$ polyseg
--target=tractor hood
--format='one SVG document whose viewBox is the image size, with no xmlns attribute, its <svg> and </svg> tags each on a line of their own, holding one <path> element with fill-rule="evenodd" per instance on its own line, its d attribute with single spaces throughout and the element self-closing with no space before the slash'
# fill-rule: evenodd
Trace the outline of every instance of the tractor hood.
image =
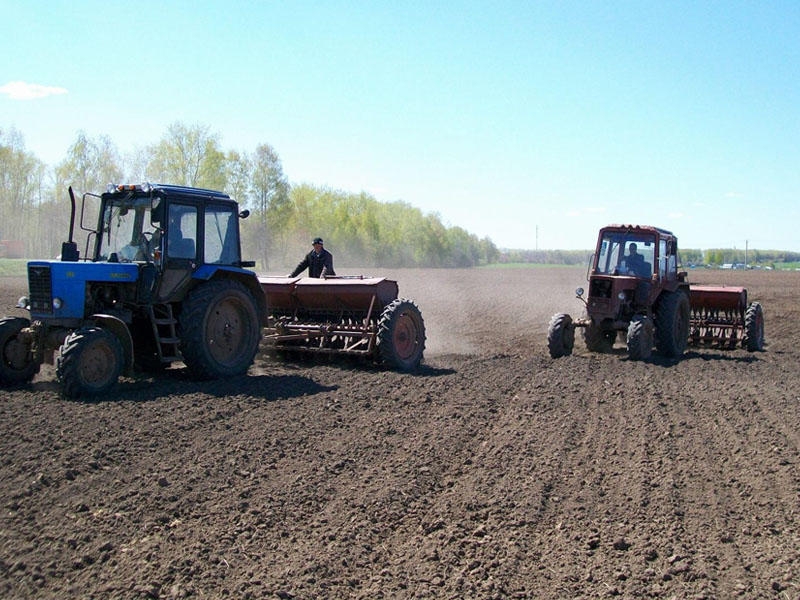
<svg viewBox="0 0 800 600">
<path fill-rule="evenodd" d="M 86 282 L 98 282 L 135 283 L 138 278 L 138 266 L 134 263 L 111 263 L 40 261 L 30 261 L 28 265 L 29 295 L 29 308 L 32 318 L 71 318 L 82 317 L 85 303 Z"/>
</svg>

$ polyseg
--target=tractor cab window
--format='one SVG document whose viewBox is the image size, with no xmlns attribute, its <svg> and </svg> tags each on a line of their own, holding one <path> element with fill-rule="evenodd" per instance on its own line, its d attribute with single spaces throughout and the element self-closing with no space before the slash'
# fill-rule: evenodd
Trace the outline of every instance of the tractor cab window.
<svg viewBox="0 0 800 600">
<path fill-rule="evenodd" d="M 148 255 L 152 258 L 151 241 L 156 230 L 151 221 L 151 202 L 149 198 L 120 197 L 108 201 L 103 208 L 101 235 L 98 243 L 96 261 L 122 262 L 147 261 Z"/>
<path fill-rule="evenodd" d="M 240 261 L 240 251 L 237 232 L 238 218 L 234 208 L 229 206 L 208 204 L 205 211 L 204 228 L 204 247 L 206 263 L 231 265 L 236 264 Z"/>
<path fill-rule="evenodd" d="M 196 244 L 197 236 L 197 210 L 196 206 L 177 204 L 172 203 L 169 207 L 168 221 L 166 231 L 167 240 L 166 247 L 166 257 L 173 259 L 195 259 L 197 252 Z"/>
<path fill-rule="evenodd" d="M 611 236 L 605 235 L 601 242 L 600 251 L 597 256 L 597 261 L 596 272 L 600 274 L 613 274 L 616 269 L 619 262 L 620 250 L 620 244 L 614 240 Z"/>
<path fill-rule="evenodd" d="M 667 245 L 666 240 L 661 239 L 659 243 L 659 258 L 658 263 L 659 277 L 663 279 L 667 274 Z"/>
<path fill-rule="evenodd" d="M 652 237 L 640 234 L 617 232 L 606 232 L 601 240 L 599 252 L 597 256 L 596 272 L 600 274 L 617 275 L 626 275 L 649 279 L 653 272 L 653 262 L 655 254 L 655 246 Z"/>
<path fill-rule="evenodd" d="M 660 277 L 670 280 L 675 279 L 677 271 L 677 244 L 675 240 L 660 240 L 659 269 L 659 273 Z"/>
</svg>

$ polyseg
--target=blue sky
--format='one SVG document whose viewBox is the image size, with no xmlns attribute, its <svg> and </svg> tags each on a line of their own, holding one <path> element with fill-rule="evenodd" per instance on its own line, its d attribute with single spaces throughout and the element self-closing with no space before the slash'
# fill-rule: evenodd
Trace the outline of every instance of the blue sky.
<svg viewBox="0 0 800 600">
<path fill-rule="evenodd" d="M 14 127 L 23 134 L 27 149 L 52 166 L 61 160 L 81 129 L 91 136 L 108 135 L 123 153 L 159 141 L 170 123 L 201 124 L 220 135 L 222 148 L 251 151 L 260 143 L 270 143 L 279 154 L 289 181 L 373 194 L 380 201 L 404 201 L 506 248 L 591 248 L 599 226 L 618 222 L 650 224 L 674 230 L 685 248 L 741 247 L 800 250 L 800 2 L 771 2 L 376 2 L 152 2 L 0 0 L 0 128 Z"/>
</svg>

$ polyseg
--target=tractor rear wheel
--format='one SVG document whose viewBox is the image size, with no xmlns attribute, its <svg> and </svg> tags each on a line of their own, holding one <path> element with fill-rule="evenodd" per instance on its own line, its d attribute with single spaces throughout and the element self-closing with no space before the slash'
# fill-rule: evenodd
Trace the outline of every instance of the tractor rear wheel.
<svg viewBox="0 0 800 600">
<path fill-rule="evenodd" d="M 677 290 L 677 292 L 664 292 L 658 306 L 655 317 L 656 323 L 656 347 L 661 354 L 673 358 L 680 357 L 684 352 L 688 344 L 690 321 L 690 304 L 687 294 Z"/>
<path fill-rule="evenodd" d="M 412 371 L 418 367 L 422 359 L 426 341 L 424 323 L 419 309 L 413 301 L 402 299 L 396 299 L 384 308 L 378 323 L 377 347 L 381 359 L 395 368 L 402 371 Z"/>
<path fill-rule="evenodd" d="M 748 352 L 762 351 L 764 347 L 764 319 L 762 305 L 756 301 L 750 304 L 745 313 L 744 326 L 745 324 L 745 335 L 743 340 L 743 344 Z"/>
<path fill-rule="evenodd" d="M 615 330 L 605 330 L 593 322 L 584 328 L 582 333 L 587 349 L 592 352 L 607 353 L 611 352 L 617 333 Z"/>
<path fill-rule="evenodd" d="M 255 300 L 244 285 L 234 280 L 222 279 L 202 284 L 190 292 L 185 301 L 179 319 L 181 334 L 180 347 L 184 362 L 194 376 L 200 379 L 215 379 L 245 374 L 254 360 L 260 341 L 260 321 L 258 317 Z"/>
<path fill-rule="evenodd" d="M 63 394 L 68 398 L 78 398 L 82 396 L 95 396 L 105 393 L 117 383 L 123 364 L 123 349 L 117 337 L 108 330 L 98 327 L 84 327 L 69 334 L 61 347 L 59 356 L 56 363 L 56 375 L 62 386 Z"/>
<path fill-rule="evenodd" d="M 548 347 L 551 358 L 556 358 L 571 355 L 574 347 L 575 326 L 570 315 L 562 313 L 557 313 L 550 320 L 548 331 Z"/>
<path fill-rule="evenodd" d="M 0 383 L 7 384 L 13 384 L 26 383 L 32 380 L 39 371 L 40 364 L 33 360 L 29 346 L 20 340 L 19 335 L 23 328 L 30 327 L 30 320 L 20 317 L 7 317 L 0 320 Z"/>
<path fill-rule="evenodd" d="M 653 338 L 653 324 L 651 319 L 644 315 L 638 315 L 633 317 L 628 327 L 627 340 L 627 347 L 628 355 L 631 360 L 646 360 L 651 356 L 654 339 Z"/>
</svg>

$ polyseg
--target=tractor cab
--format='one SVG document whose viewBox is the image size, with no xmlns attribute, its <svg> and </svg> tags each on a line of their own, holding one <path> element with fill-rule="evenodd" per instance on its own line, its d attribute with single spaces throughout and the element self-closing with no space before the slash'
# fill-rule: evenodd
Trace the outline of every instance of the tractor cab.
<svg viewBox="0 0 800 600">
<path fill-rule="evenodd" d="M 596 253 L 592 262 L 592 275 L 626 276 L 663 281 L 676 281 L 686 276 L 677 272 L 677 238 L 669 231 L 654 227 L 614 225 L 602 229 L 598 238 Z"/>
<path fill-rule="evenodd" d="M 237 204 L 226 195 L 218 192 L 173 186 L 144 184 L 111 186 L 108 191 L 100 196 L 101 205 L 97 230 L 89 229 L 90 235 L 96 235 L 94 242 L 94 261 L 120 262 L 152 262 L 160 267 L 176 260 L 199 264 L 242 266 L 239 239 L 238 216 Z"/>
<path fill-rule="evenodd" d="M 136 263 L 139 268 L 142 293 L 158 302 L 177 301 L 191 287 L 193 277 L 197 270 L 205 265 L 236 267 L 253 266 L 241 261 L 238 218 L 248 216 L 238 212 L 238 206 L 228 195 L 215 191 L 166 185 L 145 184 L 111 186 L 100 197 L 99 219 L 96 228 L 87 229 L 94 249 L 90 259 L 96 262 L 121 263 Z"/>
<path fill-rule="evenodd" d="M 596 258 L 595 273 L 610 275 L 624 275 L 647 279 L 652 276 L 656 247 L 654 236 L 649 233 L 605 231 L 601 237 Z"/>
</svg>

